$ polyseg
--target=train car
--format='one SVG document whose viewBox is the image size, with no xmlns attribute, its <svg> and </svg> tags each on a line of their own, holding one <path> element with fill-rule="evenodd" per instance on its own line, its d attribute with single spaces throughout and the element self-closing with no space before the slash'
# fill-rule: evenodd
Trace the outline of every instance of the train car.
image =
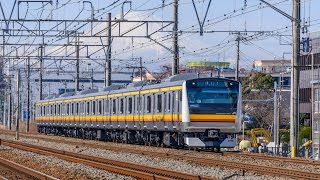
<svg viewBox="0 0 320 180">
<path fill-rule="evenodd" d="M 36 119 L 39 133 L 62 135 L 110 141 L 119 141 L 129 143 L 137 143 L 162 146 L 182 146 L 208 148 L 233 147 L 237 145 L 236 134 L 240 132 L 241 118 L 241 83 L 230 79 L 210 77 L 200 77 L 196 74 L 180 74 L 161 81 L 142 81 L 130 84 L 126 86 L 114 85 L 98 90 L 93 89 L 80 92 L 76 94 L 64 94 L 57 98 L 49 98 L 36 103 Z"/>
</svg>

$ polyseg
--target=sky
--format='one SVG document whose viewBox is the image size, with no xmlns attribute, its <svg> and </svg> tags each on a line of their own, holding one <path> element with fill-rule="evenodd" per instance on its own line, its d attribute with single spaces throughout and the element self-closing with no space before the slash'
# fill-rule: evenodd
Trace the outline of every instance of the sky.
<svg viewBox="0 0 320 180">
<path fill-rule="evenodd" d="M 259 59 L 282 59 L 285 53 L 284 59 L 290 59 L 291 46 L 287 44 L 291 42 L 291 24 L 290 20 L 264 4 L 257 0 L 212 0 L 204 26 L 204 31 L 264 31 L 264 34 L 248 33 L 242 36 L 251 39 L 246 41 L 243 40 L 240 45 L 240 66 L 249 70 L 252 66 L 254 60 Z M 236 36 L 227 32 L 204 33 L 201 37 L 199 33 L 190 33 L 190 31 L 199 31 L 199 25 L 195 11 L 191 0 L 180 0 L 179 3 L 179 40 L 180 64 L 190 61 L 224 61 L 231 62 L 231 66 L 234 66 L 236 55 Z M 157 71 L 162 65 L 171 64 L 172 59 L 172 55 L 169 51 L 145 38 L 114 38 L 112 48 L 112 58 L 117 59 L 130 59 L 136 57 L 142 57 L 145 67 L 151 71 Z M 89 4 L 78 0 L 53 0 L 53 5 L 38 3 L 20 3 L 20 18 L 33 19 L 41 18 L 62 19 L 88 19 L 91 15 L 91 10 Z M 132 20 L 142 20 L 171 21 L 173 18 L 172 0 L 132 0 L 131 9 L 128 3 L 124 5 L 125 19 L 129 21 Z M 320 0 L 302 0 L 301 9 L 301 19 L 307 23 L 309 32 L 315 32 L 320 30 L 320 14 L 317 9 L 320 5 Z M 121 12 L 121 7 L 124 0 L 117 1 L 113 0 L 91 0 L 94 9 L 95 17 L 105 19 L 107 18 L 106 12 L 111 12 L 113 17 L 119 19 Z M 165 47 L 172 48 L 172 43 L 170 31 L 172 27 L 168 27 L 165 31 L 154 34 L 152 38 L 160 41 Z M 269 3 L 273 4 L 278 8 L 291 15 L 292 4 L 292 0 L 268 0 Z M 199 16 L 199 18 L 202 22 L 208 5 L 209 0 L 194 0 Z M 5 15 L 8 19 L 12 8 L 14 0 L 1 0 Z M 47 47 L 46 53 L 64 54 L 68 51 L 73 51 L 72 48 L 56 52 L 57 49 Z M 124 61 L 120 61 L 114 60 L 114 68 L 122 68 L 135 63 L 128 64 Z M 150 30 L 160 29 L 164 24 L 159 22 L 157 25 L 150 26 Z M 102 50 L 92 56 L 92 58 L 103 58 L 104 54 Z M 143 35 L 145 30 L 141 29 L 130 33 L 133 35 Z M 107 24 L 101 24 L 94 26 L 95 31 L 105 28 Z M 95 39 L 82 39 L 87 43 L 101 43 Z M 134 24 L 128 24 L 121 27 L 124 29 L 130 29 Z M 17 19 L 17 6 L 13 14 L 13 19 Z M 83 69 L 91 60 L 83 60 Z M 98 61 L 95 65 L 98 68 L 104 68 Z M 25 49 L 19 48 L 18 53 L 24 53 Z M 74 65 L 71 63 L 63 67 L 70 68 Z M 77 27 L 77 24 L 73 23 L 69 28 Z M 89 27 L 82 29 L 87 32 L 91 29 Z M 30 43 L 33 39 L 29 39 L 23 40 Z M 10 40 L 19 40 L 13 36 Z M 116 27 L 111 33 L 116 34 Z M 6 53 L 12 48 L 7 47 Z M 302 37 L 307 36 L 307 34 L 302 34 Z M 5 25 L 1 23 L 1 29 Z M 82 55 L 87 52 L 81 51 Z M 32 52 L 32 47 L 28 51 Z M 90 52 L 95 50 L 90 48 Z M 40 41 L 36 38 L 35 42 Z M 32 26 L 36 28 L 37 24 Z"/>
</svg>

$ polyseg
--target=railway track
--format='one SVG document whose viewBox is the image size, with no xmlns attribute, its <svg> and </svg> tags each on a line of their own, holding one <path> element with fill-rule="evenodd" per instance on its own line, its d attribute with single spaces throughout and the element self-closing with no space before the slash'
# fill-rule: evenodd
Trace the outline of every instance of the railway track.
<svg viewBox="0 0 320 180">
<path fill-rule="evenodd" d="M 49 156 L 54 156 L 58 158 L 62 159 L 76 163 L 79 163 L 90 166 L 100 169 L 115 173 L 133 177 L 139 179 L 148 179 L 152 180 L 156 179 L 163 180 L 173 179 L 188 180 L 211 180 L 216 178 L 206 177 L 202 177 L 190 174 L 157 168 L 153 167 L 145 166 L 127 162 L 121 161 L 92 156 L 81 154 L 43 147 L 38 146 L 14 141 L 6 140 L 1 140 L 2 144 L 10 147 L 15 148 L 26 151 Z"/>
<path fill-rule="evenodd" d="M 310 165 L 316 165 L 320 166 L 320 161 L 308 159 L 290 158 L 289 157 L 273 156 L 265 155 L 261 154 L 245 153 L 237 153 L 227 152 L 223 152 L 222 155 L 225 156 L 232 156 L 245 157 L 249 157 L 257 159 L 266 160 L 276 161 L 283 162 L 296 163 Z"/>
<path fill-rule="evenodd" d="M 126 147 L 119 147 L 113 146 L 109 144 L 105 145 L 98 144 L 94 144 L 94 142 L 81 142 L 83 143 L 73 141 L 57 139 L 36 135 L 36 138 L 41 140 L 68 144 L 73 145 L 81 145 L 89 147 L 102 149 L 119 152 L 131 153 L 135 154 L 148 155 L 154 157 L 167 158 L 179 160 L 186 160 L 186 161 L 202 165 L 213 166 L 217 166 L 235 169 L 239 169 L 244 171 L 254 171 L 262 174 L 266 174 L 280 176 L 295 178 L 300 179 L 320 179 L 320 173 L 315 173 L 307 172 L 296 170 L 291 170 L 284 168 L 274 167 L 259 165 L 254 165 L 246 163 L 214 159 L 210 158 L 201 158 L 190 155 L 184 154 L 171 153 L 155 152 L 145 150 L 125 148 Z M 237 156 L 250 157 L 265 160 L 282 161 L 294 163 L 301 163 L 311 165 L 320 165 L 320 163 L 316 161 L 312 161 L 300 159 L 293 159 L 282 157 L 276 157 L 254 154 L 243 153 L 239 153 L 223 152 L 222 155 L 225 156 L 230 156 L 232 155 Z M 35 136 L 33 135 L 24 134 L 23 136 L 31 138 L 35 138 Z M 202 153 L 208 153 L 206 152 L 199 152 Z M 286 160 L 280 160 L 284 158 Z"/>
<path fill-rule="evenodd" d="M 0 157 L 0 169 L 6 171 L 5 176 L 4 174 L 0 175 L 0 179 L 12 179 L 16 178 L 29 179 L 51 180 L 57 180 L 57 178 L 55 178 L 46 174 L 43 173 L 27 167 L 19 164 L 15 162 L 5 159 Z M 2 166 L 3 168 L 3 169 L 1 168 Z"/>
</svg>

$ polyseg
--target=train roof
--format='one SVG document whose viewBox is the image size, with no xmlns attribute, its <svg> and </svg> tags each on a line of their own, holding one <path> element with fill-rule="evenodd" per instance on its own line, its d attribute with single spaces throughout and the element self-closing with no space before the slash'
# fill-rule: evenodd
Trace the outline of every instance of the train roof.
<svg viewBox="0 0 320 180">
<path fill-rule="evenodd" d="M 153 89 L 166 87 L 177 86 L 182 85 L 184 81 L 195 79 L 204 78 L 210 78 L 208 77 L 199 77 L 199 74 L 193 73 L 183 73 L 185 74 L 180 74 L 173 76 L 170 77 L 161 81 L 142 81 L 131 83 L 125 86 L 126 85 L 113 85 L 99 89 L 92 89 L 76 92 L 78 93 L 67 93 L 63 94 L 58 97 L 54 96 L 48 98 L 44 100 L 38 101 L 37 103 L 54 101 L 72 99 L 83 98 L 95 96 L 99 96 L 113 94 L 128 92 L 132 92 L 136 91 Z M 230 81 L 234 81 L 235 80 L 223 78 L 219 78 L 220 79 L 225 79 Z M 211 77 L 213 78 L 217 78 L 219 77 Z"/>
</svg>

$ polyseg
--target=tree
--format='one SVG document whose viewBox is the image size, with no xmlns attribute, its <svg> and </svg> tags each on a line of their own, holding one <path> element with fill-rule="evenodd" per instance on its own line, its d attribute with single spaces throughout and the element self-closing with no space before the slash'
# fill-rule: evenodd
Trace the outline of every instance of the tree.
<svg viewBox="0 0 320 180">
<path fill-rule="evenodd" d="M 254 117 L 254 127 L 260 127 L 268 129 L 272 127 L 273 119 L 274 115 L 273 114 L 274 107 L 273 106 L 273 88 L 274 80 L 272 76 L 264 73 L 256 72 L 249 75 L 243 82 L 243 101 L 244 99 L 243 107 L 243 111 L 249 114 Z"/>
<path fill-rule="evenodd" d="M 257 90 L 262 91 L 264 92 L 269 91 L 273 88 L 274 84 L 274 80 L 272 76 L 271 75 L 260 72 L 254 72 L 249 75 L 249 77 L 245 78 L 243 82 L 243 87 L 244 85 L 243 92 L 244 94 L 252 92 L 250 91 L 252 90 Z"/>
</svg>

